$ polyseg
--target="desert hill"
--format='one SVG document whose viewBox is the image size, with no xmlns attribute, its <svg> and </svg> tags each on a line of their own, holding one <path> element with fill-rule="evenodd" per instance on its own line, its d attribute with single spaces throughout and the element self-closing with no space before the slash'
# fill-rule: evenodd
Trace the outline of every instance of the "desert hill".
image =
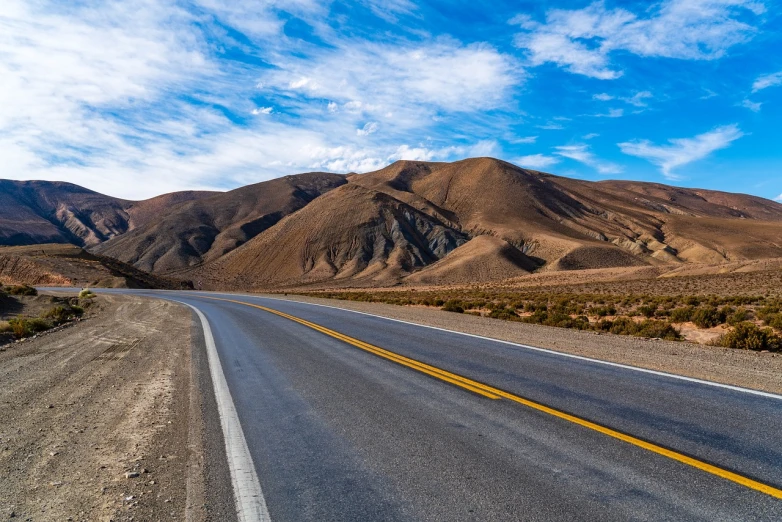
<svg viewBox="0 0 782 522">
<path fill-rule="evenodd" d="M 414 284 L 455 284 L 461 282 L 499 280 L 522 275 L 531 271 L 602 269 L 697 263 L 724 263 L 740 260 L 782 257 L 782 205 L 757 197 L 633 182 L 586 182 L 528 170 L 492 158 L 479 158 L 450 163 L 399 161 L 377 172 L 347 175 L 348 184 L 317 200 L 225 256 L 179 275 L 199 279 L 208 287 L 265 288 L 317 283 L 341 286 L 372 286 L 402 282 Z M 412 236 L 393 235 L 402 219 L 388 219 L 388 208 L 402 209 L 405 216 L 415 216 Z M 437 250 L 420 248 L 429 237 L 420 233 L 436 226 L 438 237 L 453 237 Z M 370 249 L 381 237 L 383 247 Z"/>
<path fill-rule="evenodd" d="M 158 214 L 155 220 L 97 246 L 94 251 L 113 257 L 147 271 L 159 273 L 171 273 L 188 267 L 217 259 L 278 222 L 283 217 L 300 209 L 314 199 L 328 191 L 346 183 L 345 176 L 326 173 L 308 173 L 294 176 L 288 176 L 191 201 Z"/>
<path fill-rule="evenodd" d="M 12 285 L 24 284 L 36 286 L 65 286 L 86 287 L 179 289 L 188 287 L 186 283 L 150 274 L 112 258 L 92 254 L 75 245 L 61 244 L 45 244 L 29 246 L 0 247 L 0 283 Z"/>
<path fill-rule="evenodd" d="M 136 202 L 110 197 L 73 184 L 61 182 L 0 180 L 0 244 L 5 246 L 56 243 L 73 244 L 81 246 L 93 246 L 144 224 L 158 214 L 160 210 L 182 202 L 191 201 L 212 194 L 207 192 L 188 191 L 164 195 L 144 201 Z"/>
<path fill-rule="evenodd" d="M 706 265 L 713 267 L 782 257 L 782 204 L 752 196 L 629 181 L 588 182 L 525 169 L 493 158 L 477 158 L 449 163 L 398 161 L 374 173 L 345 175 L 314 173 L 294 175 L 217 194 L 168 195 L 172 202 L 93 202 L 94 192 L 82 197 L 90 200 L 91 215 L 103 216 L 80 241 L 91 241 L 91 250 L 149 271 L 202 284 L 206 288 L 264 289 L 309 286 L 387 286 L 397 284 L 456 284 L 497 281 L 563 271 L 612 270 L 671 272 L 682 266 Z M 68 209 L 76 217 L 84 214 L 76 200 Z M 0 220 L 0 237 L 9 236 Z M 16 227 L 22 234 L 26 228 L 17 219 Z"/>
</svg>

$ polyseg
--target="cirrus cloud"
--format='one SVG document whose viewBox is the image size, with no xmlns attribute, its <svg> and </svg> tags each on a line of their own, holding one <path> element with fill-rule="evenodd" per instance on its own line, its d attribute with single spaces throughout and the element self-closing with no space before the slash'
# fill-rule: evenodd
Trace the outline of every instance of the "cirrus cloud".
<svg viewBox="0 0 782 522">
<path fill-rule="evenodd" d="M 670 179 L 679 179 L 672 171 L 676 168 L 704 158 L 716 151 L 727 147 L 734 141 L 745 135 L 735 123 L 718 127 L 708 132 L 689 138 L 670 139 L 667 145 L 656 145 L 647 140 L 643 140 L 620 143 L 618 145 L 623 153 L 645 159 L 659 166 L 664 176 Z"/>
<path fill-rule="evenodd" d="M 597 1 L 582 9 L 549 9 L 543 22 L 534 21 L 528 16 L 517 17 L 510 22 L 520 26 L 523 31 L 516 36 L 515 44 L 526 51 L 530 64 L 536 66 L 551 62 L 573 73 L 608 80 L 619 78 L 624 72 L 611 62 L 611 55 L 622 51 L 645 57 L 658 57 L 697 60 L 707 60 L 722 57 L 730 47 L 748 40 L 755 32 L 755 28 L 743 20 L 744 13 L 762 14 L 764 6 L 755 0 L 667 0 L 651 5 L 641 16 L 624 8 L 609 8 L 604 1 Z"/>
</svg>

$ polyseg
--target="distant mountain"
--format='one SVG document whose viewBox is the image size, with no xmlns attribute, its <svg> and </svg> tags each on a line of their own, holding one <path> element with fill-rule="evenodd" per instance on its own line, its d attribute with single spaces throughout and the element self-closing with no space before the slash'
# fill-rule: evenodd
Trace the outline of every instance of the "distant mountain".
<svg viewBox="0 0 782 522">
<path fill-rule="evenodd" d="M 324 173 L 310 173 L 284 177 L 244 187 L 227 192 L 214 194 L 159 212 L 154 220 L 98 246 L 95 251 L 134 265 L 144 270 L 160 273 L 168 273 L 217 259 L 275 224 L 284 217 L 306 206 L 310 201 L 347 182 L 344 175 Z"/>
<path fill-rule="evenodd" d="M 68 184 L 53 220 L 33 220 L 25 227 L 23 216 L 13 223 L 17 240 L 46 237 L 63 228 L 92 250 L 152 272 L 200 282 L 211 288 L 262 289 L 307 285 L 356 286 L 385 286 L 405 282 L 416 284 L 452 284 L 497 281 L 538 271 L 695 264 L 723 264 L 736 261 L 782 257 L 782 204 L 752 196 L 629 181 L 587 182 L 529 170 L 493 158 L 476 158 L 450 163 L 400 161 L 373 173 L 345 175 L 312 173 L 289 176 L 223 193 L 186 195 L 177 203 L 153 206 L 154 200 L 133 204 L 101 196 Z M 0 212 L 0 239 L 14 235 L 5 226 Z M 15 204 L 31 210 L 39 206 Z M 3 192 L 0 198 L 16 199 Z"/>
<path fill-rule="evenodd" d="M 158 215 L 161 211 L 179 203 L 196 200 L 214 194 L 207 192 L 181 192 L 159 196 L 145 201 L 134 202 L 103 195 L 73 184 L 61 182 L 0 180 L 0 245 L 9 246 L 54 243 L 66 243 L 89 247 L 94 246 L 142 225 Z"/>
</svg>

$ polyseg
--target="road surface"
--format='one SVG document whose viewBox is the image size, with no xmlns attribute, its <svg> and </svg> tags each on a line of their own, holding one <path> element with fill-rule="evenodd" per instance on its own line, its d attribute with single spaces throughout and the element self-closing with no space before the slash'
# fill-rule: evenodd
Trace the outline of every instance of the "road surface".
<svg viewBox="0 0 782 522">
<path fill-rule="evenodd" d="M 223 428 L 240 519 L 303 520 L 782 520 L 782 397 L 667 376 L 328 307 L 262 297 L 196 292 L 132 291 L 189 304 L 210 333 L 198 350 L 213 350 L 212 379 Z"/>
</svg>

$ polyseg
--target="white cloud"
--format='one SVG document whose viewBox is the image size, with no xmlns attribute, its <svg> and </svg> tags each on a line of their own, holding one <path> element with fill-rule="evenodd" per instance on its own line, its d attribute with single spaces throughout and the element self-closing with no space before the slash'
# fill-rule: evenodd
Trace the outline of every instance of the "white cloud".
<svg viewBox="0 0 782 522">
<path fill-rule="evenodd" d="M 270 72 L 263 82 L 281 91 L 302 89 L 306 86 L 313 96 L 341 101 L 354 110 L 365 107 L 368 102 L 378 111 L 400 113 L 408 111 L 419 112 L 422 106 L 441 110 L 470 112 L 498 107 L 505 102 L 511 88 L 522 80 L 522 72 L 513 59 L 484 44 L 465 45 L 449 40 L 423 45 L 402 47 L 364 42 L 336 49 L 328 48 L 315 51 L 312 56 L 300 59 L 288 58 L 278 65 L 279 69 Z"/>
<path fill-rule="evenodd" d="M 647 107 L 645 100 L 653 97 L 652 93 L 648 91 L 641 91 L 628 98 L 621 98 L 626 102 L 637 107 Z"/>
<path fill-rule="evenodd" d="M 618 144 L 623 153 L 643 158 L 657 165 L 661 168 L 663 175 L 669 178 L 676 179 L 676 175 L 672 173 L 673 169 L 704 158 L 716 151 L 727 147 L 734 141 L 744 136 L 736 124 L 719 127 L 711 131 L 689 138 L 670 139 L 668 145 L 655 145 L 647 140 L 628 142 Z"/>
<path fill-rule="evenodd" d="M 517 144 L 531 144 L 536 143 L 538 136 L 528 136 L 524 137 L 520 137 L 509 140 L 510 143 Z"/>
<path fill-rule="evenodd" d="M 581 138 L 587 140 L 593 139 L 600 136 L 600 134 L 596 133 L 588 133 Z"/>
<path fill-rule="evenodd" d="M 398 22 L 398 15 L 410 14 L 416 11 L 417 7 L 412 1 L 408 0 L 360 0 L 362 4 L 366 5 L 377 16 L 390 22 Z"/>
<path fill-rule="evenodd" d="M 646 107 L 647 105 L 644 100 L 653 97 L 652 93 L 648 91 L 640 91 L 629 97 L 618 97 L 604 93 L 593 95 L 593 100 L 604 101 L 620 100 L 637 107 Z"/>
<path fill-rule="evenodd" d="M 782 84 L 782 71 L 774 73 L 760 76 L 754 82 L 752 87 L 752 91 L 755 92 L 771 87 L 777 86 Z"/>
<path fill-rule="evenodd" d="M 541 154 L 535 154 L 518 157 L 512 161 L 514 163 L 524 168 L 541 169 L 551 166 L 560 162 L 559 158 L 548 156 Z"/>
<path fill-rule="evenodd" d="M 378 130 L 379 126 L 377 122 L 368 122 L 361 128 L 356 130 L 357 136 L 367 136 L 374 133 Z"/>
<path fill-rule="evenodd" d="M 649 7 L 641 16 L 622 8 L 609 8 L 600 0 L 584 8 L 572 10 L 550 8 L 543 23 L 536 22 L 527 17 L 514 20 L 525 30 L 516 37 L 516 45 L 526 50 L 530 64 L 536 66 L 546 63 L 553 63 L 573 73 L 601 79 L 616 79 L 624 73 L 610 62 L 611 53 L 624 51 L 641 56 L 699 60 L 720 58 L 732 46 L 747 41 L 756 30 L 743 20 L 746 10 L 758 15 L 763 12 L 763 5 L 751 0 L 665 0 Z"/>
<path fill-rule="evenodd" d="M 762 102 L 753 102 L 749 99 L 745 99 L 737 105 L 748 109 L 753 112 L 758 112 L 761 110 Z"/>
<path fill-rule="evenodd" d="M 617 174 L 623 172 L 621 166 L 602 160 L 589 150 L 589 146 L 585 144 L 576 144 L 574 145 L 559 146 L 555 147 L 555 154 L 567 158 L 583 163 L 593 168 L 602 174 Z"/>
<path fill-rule="evenodd" d="M 548 123 L 543 125 L 539 125 L 536 127 L 545 130 L 562 130 L 565 128 L 563 125 L 556 123 Z"/>
<path fill-rule="evenodd" d="M 597 117 L 618 118 L 623 116 L 624 114 L 624 110 L 620 108 L 612 108 L 614 109 L 609 109 L 608 113 L 593 115 Z"/>
<path fill-rule="evenodd" d="M 490 108 L 505 108 L 523 74 L 514 60 L 486 45 L 464 45 L 452 39 L 374 44 L 322 30 L 321 35 L 330 44 L 321 48 L 308 47 L 286 38 L 278 10 L 295 11 L 316 26 L 323 4 L 302 0 L 289 2 L 244 0 L 227 3 L 214 0 L 198 0 L 199 10 L 186 3 L 151 0 L 92 2 L 0 1 L 0 154 L 3 160 L 3 178 L 65 180 L 116 196 L 139 199 L 181 189 L 224 189 L 306 170 L 363 171 L 376 169 L 404 155 L 420 155 L 444 160 L 499 152 L 497 144 L 471 131 L 472 142 L 455 130 L 438 131 L 438 143 L 450 143 L 453 134 L 463 146 L 415 146 L 436 125 L 430 116 L 438 115 L 443 122 L 459 121 L 459 131 L 482 128 L 471 119 Z M 229 59 L 216 49 L 227 42 L 274 66 L 260 68 Z M 233 116 L 268 114 L 284 104 L 286 110 L 277 118 L 254 117 L 237 124 Z M 248 39 L 238 42 L 225 27 L 243 31 Z M 263 106 L 252 104 L 262 89 Z"/>
<path fill-rule="evenodd" d="M 774 199 L 775 201 L 782 202 L 782 194 L 781 194 L 775 198 Z"/>
</svg>

